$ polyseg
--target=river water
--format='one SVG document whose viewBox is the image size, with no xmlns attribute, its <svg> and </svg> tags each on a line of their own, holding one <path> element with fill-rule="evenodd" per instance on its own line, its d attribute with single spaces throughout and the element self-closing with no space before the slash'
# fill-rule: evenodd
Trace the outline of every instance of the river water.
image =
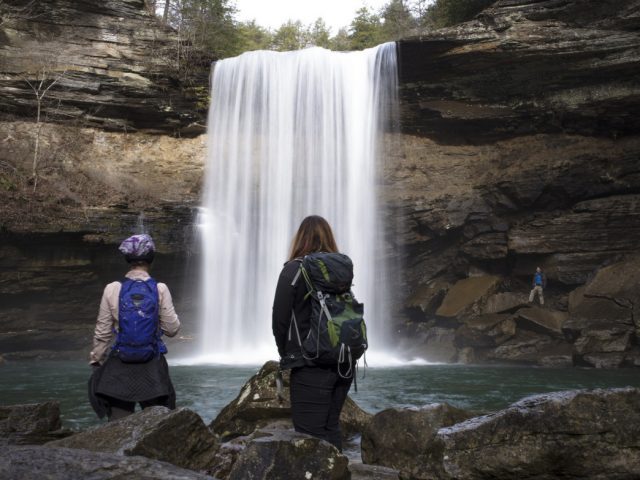
<svg viewBox="0 0 640 480">
<path fill-rule="evenodd" d="M 435 402 L 446 402 L 454 406 L 482 413 L 502 408 L 528 395 L 553 391 L 583 388 L 640 387 L 640 377 L 635 369 L 612 370 L 572 369 L 501 366 L 425 365 L 389 368 L 373 367 L 366 369 L 366 377 L 362 379 L 362 369 L 359 375 L 357 393 L 351 392 L 352 398 L 365 410 L 372 413 L 391 407 L 415 407 Z M 64 361 L 41 361 L 37 362 L 9 362 L 0 366 L 0 405 L 32 403 L 53 399 L 60 401 L 64 426 L 80 430 L 101 423 L 90 408 L 87 399 L 87 383 L 91 370 L 85 363 Z M 209 424 L 224 406 L 235 398 L 246 381 L 258 370 L 258 366 L 231 367 L 227 366 L 199 366 L 173 365 L 170 372 L 177 392 L 178 406 L 193 409 Z"/>
</svg>

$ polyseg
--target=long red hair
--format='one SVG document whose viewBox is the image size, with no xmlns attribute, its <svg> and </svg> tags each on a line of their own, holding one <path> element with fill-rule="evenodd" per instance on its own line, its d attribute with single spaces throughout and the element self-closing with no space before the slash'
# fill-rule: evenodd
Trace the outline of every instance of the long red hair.
<svg viewBox="0 0 640 480">
<path fill-rule="evenodd" d="M 312 215 L 306 217 L 301 223 L 291 245 L 289 260 L 301 257 L 314 252 L 326 252 L 333 253 L 338 252 L 338 250 L 332 230 L 329 224 L 322 216 Z"/>
</svg>

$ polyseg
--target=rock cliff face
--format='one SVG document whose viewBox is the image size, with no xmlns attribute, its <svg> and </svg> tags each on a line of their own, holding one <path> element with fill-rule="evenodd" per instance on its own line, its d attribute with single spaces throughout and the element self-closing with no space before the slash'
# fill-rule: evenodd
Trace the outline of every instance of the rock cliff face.
<svg viewBox="0 0 640 480">
<path fill-rule="evenodd" d="M 590 358 L 595 343 L 579 338 L 563 329 L 579 316 L 570 300 L 603 266 L 624 260 L 636 250 L 640 236 L 640 127 L 636 113 L 640 103 L 639 2 L 508 0 L 498 1 L 470 23 L 399 41 L 402 152 L 389 163 L 386 192 L 392 218 L 402 226 L 397 246 L 403 250 L 406 327 L 409 334 L 423 337 L 424 354 L 435 359 L 467 361 L 487 360 L 608 366 L 637 363 L 638 340 L 630 323 L 620 332 L 607 331 L 605 338 L 616 337 L 621 341 L 597 347 L 608 351 Z M 543 267 L 549 280 L 544 310 L 528 308 L 527 299 L 535 266 Z M 602 329 L 615 328 L 616 311 L 601 309 Z M 470 291 L 464 283 L 477 276 L 477 286 Z"/>
<path fill-rule="evenodd" d="M 89 349 L 97 306 L 104 284 L 121 277 L 126 267 L 117 256 L 116 245 L 124 236 L 146 229 L 155 237 L 161 251 L 153 275 L 169 284 L 186 329 L 178 343 L 190 337 L 195 293 L 186 279 L 198 278 L 197 260 L 192 257 L 195 209 L 199 202 L 205 146 L 204 120 L 208 106 L 208 79 L 211 58 L 195 51 L 147 12 L 143 0 L 33 1 L 5 0 L 0 1 L 0 300 L 0 351 L 7 359 L 85 355 Z M 41 122 L 37 123 L 37 92 L 41 97 Z"/>
<path fill-rule="evenodd" d="M 388 206 L 390 257 L 403 271 L 395 295 L 396 327 L 408 337 L 419 339 L 418 353 L 434 360 L 473 362 L 486 361 L 609 367 L 640 364 L 637 303 L 628 287 L 635 281 L 631 270 L 640 236 L 640 100 L 640 0 L 500 0 L 469 23 L 399 41 L 400 130 L 387 136 L 394 147 L 383 172 L 383 199 Z M 176 286 L 195 275 L 184 249 L 192 232 L 204 161 L 204 137 L 183 138 L 201 132 L 209 59 L 195 53 L 145 11 L 142 0 L 28 1 L 0 1 L 0 219 L 2 247 L 0 293 L 0 354 L 28 355 L 27 350 L 79 350 L 89 343 L 95 307 L 73 300 L 69 284 L 81 298 L 98 298 L 102 284 L 119 273 L 114 243 L 147 221 L 163 249 L 158 275 Z M 536 266 L 543 266 L 548 278 L 544 307 L 528 305 L 531 276 Z M 43 98 L 43 124 L 35 125 L 36 96 L 32 87 L 45 73 L 45 85 L 56 82 Z M 176 295 L 180 310 L 194 303 L 189 285 Z M 174 60 L 178 53 L 189 55 L 189 72 Z M 34 163 L 36 136 L 41 150 Z"/>
<path fill-rule="evenodd" d="M 20 117 L 35 118 L 38 95 L 42 100 L 42 115 L 60 122 L 99 127 L 119 131 L 143 130 L 186 135 L 203 133 L 207 107 L 207 78 L 210 62 L 214 59 L 195 51 L 176 34 L 156 20 L 144 7 L 144 0 L 115 0 L 93 1 L 54 0 L 33 2 L 28 0 L 4 0 L 0 5 L 0 77 L 0 112 Z"/>
</svg>

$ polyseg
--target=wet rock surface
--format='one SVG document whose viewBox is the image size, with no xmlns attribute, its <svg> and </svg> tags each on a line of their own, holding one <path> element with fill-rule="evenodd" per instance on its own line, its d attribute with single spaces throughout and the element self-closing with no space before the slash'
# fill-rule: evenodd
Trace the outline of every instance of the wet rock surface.
<svg viewBox="0 0 640 480">
<path fill-rule="evenodd" d="M 32 404 L 0 406 L 0 445 L 28 445 L 41 444 L 71 435 L 73 432 L 62 428 L 59 403 L 55 401 L 50 401 L 44 403 Z"/>
<path fill-rule="evenodd" d="M 114 454 L 94 452 L 78 449 L 36 447 L 32 446 L 10 446 L 4 447 L 0 459 L 0 477 L 15 480 L 32 480 L 36 478 L 46 478 L 52 480 L 84 480 L 88 478 L 99 480 L 130 478 L 145 480 L 215 480 L 213 477 L 165 463 L 138 456 L 126 457 Z"/>
<path fill-rule="evenodd" d="M 257 432 L 245 448 L 238 456 L 228 476 L 229 480 L 261 479 L 272 480 L 298 477 L 329 480 L 341 480 L 351 478 L 347 457 L 339 453 L 337 449 L 327 442 L 310 436 L 297 433 L 291 430 L 265 428 Z"/>
<path fill-rule="evenodd" d="M 183 407 L 172 411 L 164 407 L 152 407 L 127 417 L 77 434 L 62 440 L 51 442 L 46 446 L 58 448 L 76 448 L 129 456 L 138 455 L 162 461 L 193 470 L 203 470 L 210 466 L 213 458 L 219 447 L 218 441 L 197 414 Z"/>
<path fill-rule="evenodd" d="M 442 478 L 475 479 L 489 478 L 512 479 L 534 478 L 551 479 L 567 477 L 601 479 L 635 479 L 640 468 L 640 454 L 638 447 L 640 432 L 636 427 L 640 410 L 640 390 L 629 388 L 623 389 L 575 391 L 546 394 L 526 398 L 497 413 L 472 419 L 438 431 L 437 438 L 443 442 L 442 464 L 447 475 Z"/>
<path fill-rule="evenodd" d="M 210 428 L 224 440 L 230 439 L 236 436 L 249 435 L 258 429 L 279 420 L 290 421 L 291 409 L 289 398 L 289 371 L 283 371 L 283 391 L 279 397 L 276 385 L 276 378 L 279 366 L 277 361 L 269 361 L 244 385 L 236 399 L 229 403 L 211 423 Z M 344 436 L 349 436 L 362 431 L 369 420 L 371 415 L 362 410 L 352 399 L 348 397 L 341 413 L 341 428 Z"/>
<path fill-rule="evenodd" d="M 410 471 L 413 478 L 421 478 L 420 473 L 424 468 L 424 464 L 430 463 L 435 451 L 440 451 L 441 446 L 435 435 L 440 428 L 451 426 L 470 418 L 470 414 L 447 404 L 431 404 L 420 408 L 410 409 L 387 409 L 376 414 L 371 420 L 363 433 L 361 443 L 362 459 L 365 464 L 373 464 L 386 466 L 401 471 L 405 474 Z"/>
</svg>

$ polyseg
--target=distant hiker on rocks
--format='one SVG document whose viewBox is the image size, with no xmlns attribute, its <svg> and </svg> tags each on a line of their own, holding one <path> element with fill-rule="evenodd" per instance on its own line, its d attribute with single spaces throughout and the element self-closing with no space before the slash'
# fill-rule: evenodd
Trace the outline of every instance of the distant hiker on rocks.
<svg viewBox="0 0 640 480">
<path fill-rule="evenodd" d="M 161 338 L 162 334 L 172 337 L 176 335 L 180 327 L 180 322 L 174 308 L 169 290 L 165 284 L 156 282 L 148 273 L 154 257 L 155 246 L 151 237 L 146 234 L 132 236 L 123 241 L 119 248 L 131 268 L 122 280 L 110 283 L 104 289 L 94 334 L 93 349 L 90 354 L 90 364 L 95 368 L 89 383 L 89 396 L 92 406 L 99 418 L 108 417 L 110 422 L 134 413 L 136 401 L 144 408 L 159 405 L 175 409 L 175 394 L 164 355 L 167 349 Z"/>
<path fill-rule="evenodd" d="M 537 267 L 534 275 L 532 280 L 532 284 L 533 288 L 530 293 L 529 300 L 530 303 L 534 301 L 534 297 L 536 294 L 538 295 L 540 304 L 544 305 L 543 289 L 546 288 L 547 281 L 546 276 L 540 267 Z"/>
<path fill-rule="evenodd" d="M 272 329 L 281 359 L 280 364 L 282 369 L 291 369 L 290 382 L 290 397 L 293 423 L 296 431 L 326 440 L 341 451 L 342 443 L 339 419 L 341 411 L 354 377 L 355 363 L 367 347 L 362 305 L 356 301 L 351 292 L 353 265 L 348 256 L 339 253 L 330 225 L 323 217 L 309 216 L 303 220 L 293 240 L 289 257 L 282 270 L 277 285 L 273 306 Z M 327 315 L 333 318 L 330 326 L 326 322 Z M 333 310 L 339 302 L 340 312 Z M 347 329 L 349 333 L 347 340 L 343 334 Z M 325 323 L 321 323 L 324 315 Z"/>
</svg>

